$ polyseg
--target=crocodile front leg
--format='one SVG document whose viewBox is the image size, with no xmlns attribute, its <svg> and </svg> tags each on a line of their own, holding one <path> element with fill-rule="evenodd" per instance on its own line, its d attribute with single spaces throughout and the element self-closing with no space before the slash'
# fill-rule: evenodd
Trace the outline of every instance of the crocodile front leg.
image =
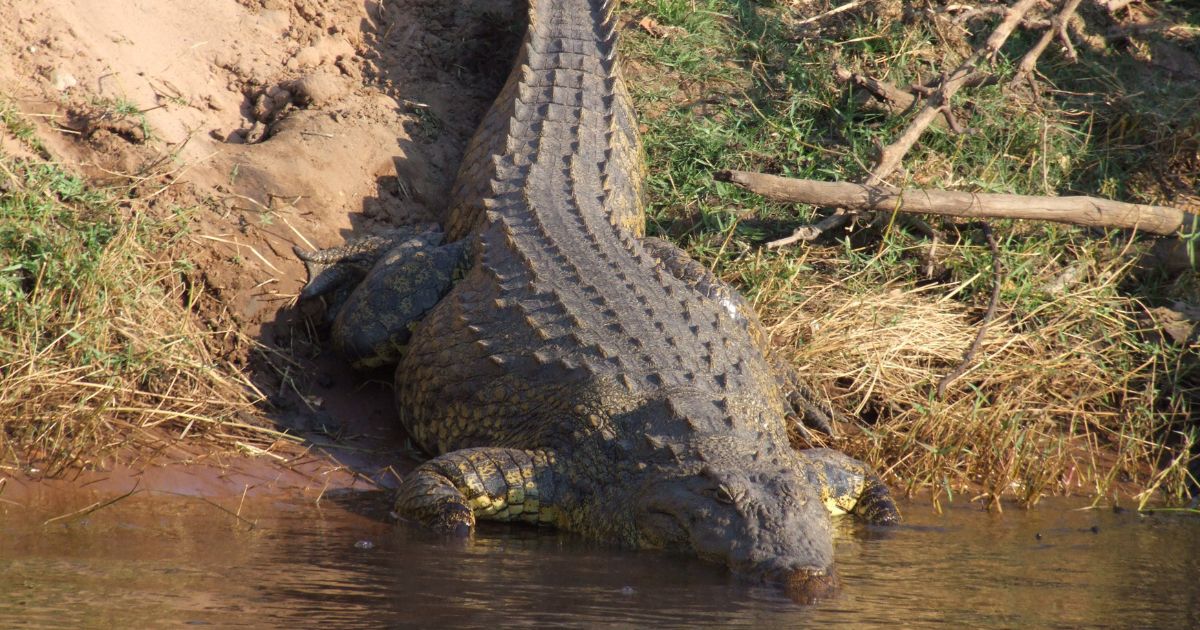
<svg viewBox="0 0 1200 630">
<path fill-rule="evenodd" d="M 405 478 L 398 492 L 396 511 L 399 516 L 415 521 L 435 531 L 464 535 L 473 528 L 477 519 L 561 525 L 563 516 L 556 502 L 559 494 L 556 456 L 550 451 L 484 447 L 458 450 L 437 457 L 422 464 Z"/>
<path fill-rule="evenodd" d="M 443 234 L 434 225 L 403 227 L 381 234 L 368 236 L 352 240 L 341 246 L 308 252 L 293 245 L 293 252 L 304 263 L 308 277 L 305 285 L 299 295 L 301 301 L 326 296 L 334 315 L 351 292 L 385 254 L 398 248 L 425 249 L 441 245 Z"/>
<path fill-rule="evenodd" d="M 809 480 L 818 490 L 819 495 L 829 511 L 834 514 L 851 513 L 871 524 L 892 525 L 900 522 L 899 512 L 886 486 L 875 472 L 862 462 L 833 449 L 818 448 L 798 451 L 801 469 Z"/>
</svg>

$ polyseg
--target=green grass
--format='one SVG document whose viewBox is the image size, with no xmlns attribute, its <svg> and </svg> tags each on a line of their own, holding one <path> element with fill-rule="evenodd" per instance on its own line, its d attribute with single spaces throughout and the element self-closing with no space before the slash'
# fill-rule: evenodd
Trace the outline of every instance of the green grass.
<svg viewBox="0 0 1200 630">
<path fill-rule="evenodd" d="M 49 154 L 44 145 L 37 136 L 35 127 L 27 120 L 19 114 L 18 110 L 10 103 L 0 98 L 0 121 L 7 133 L 43 158 L 47 158 Z"/>
<path fill-rule="evenodd" d="M 783 251 L 765 251 L 762 244 L 814 219 L 814 208 L 769 202 L 712 179 L 715 170 L 739 169 L 826 180 L 861 180 L 872 166 L 879 147 L 894 139 L 908 120 L 860 110 L 833 76 L 833 62 L 898 85 L 930 80 L 961 61 L 993 25 L 973 22 L 970 34 L 898 3 L 874 3 L 822 20 L 819 29 L 797 27 L 797 22 L 837 3 L 772 4 L 732 1 L 642 0 L 624 4 L 634 26 L 625 32 L 623 51 L 647 152 L 650 232 L 672 238 L 736 285 L 756 303 L 781 353 L 792 356 L 843 412 L 862 420 L 839 446 L 887 471 L 894 484 L 913 490 L 972 491 L 992 500 L 1005 495 L 1032 502 L 1045 493 L 1072 491 L 1105 495 L 1127 479 L 1174 502 L 1186 492 L 1200 385 L 1194 339 L 1189 346 L 1165 341 L 1145 323 L 1145 309 L 1179 300 L 1196 302 L 1196 273 L 1170 278 L 1137 270 L 1133 262 L 1145 245 L 1117 232 L 1107 234 L 1051 224 L 993 222 L 1005 271 L 1000 314 L 973 368 L 939 401 L 930 393 L 938 378 L 957 364 L 991 292 L 991 255 L 977 227 L 942 219 L 932 225 L 947 239 L 937 245 L 888 220 L 830 241 Z M 958 117 L 973 133 L 928 130 L 892 181 L 896 184 L 1024 194 L 1098 194 L 1139 201 L 1161 201 L 1163 190 L 1147 188 L 1156 163 L 1186 162 L 1196 136 L 1196 86 L 1168 81 L 1156 90 L 1144 64 L 1121 51 L 1081 47 L 1082 62 L 1071 66 L 1047 52 L 1038 94 L 1007 88 L 1005 81 L 1034 36 L 1017 33 L 994 68 L 1000 84 L 961 92 L 953 103 Z"/>
<path fill-rule="evenodd" d="M 116 455 L 137 455 L 139 446 L 187 433 L 203 434 L 250 407 L 245 388 L 208 350 L 210 333 L 198 326 L 190 311 L 198 297 L 185 280 L 189 264 L 174 255 L 176 241 L 185 232 L 186 212 L 158 212 L 135 200 L 121 198 L 117 192 L 97 189 L 56 164 L 0 155 L 0 460 L 29 474 L 54 475 L 71 468 L 94 465 Z"/>
</svg>

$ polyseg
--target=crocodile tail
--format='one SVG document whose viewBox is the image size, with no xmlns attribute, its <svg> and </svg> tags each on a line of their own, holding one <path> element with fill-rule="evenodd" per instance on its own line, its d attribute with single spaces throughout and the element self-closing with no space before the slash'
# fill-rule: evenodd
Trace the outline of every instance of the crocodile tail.
<svg viewBox="0 0 1200 630">
<path fill-rule="evenodd" d="M 505 204 L 501 199 L 521 198 L 522 179 L 547 132 L 548 116 L 562 114 L 586 100 L 591 113 L 599 115 L 578 131 L 590 139 L 584 145 L 598 147 L 603 157 L 593 156 L 586 158 L 600 161 L 603 193 L 613 222 L 640 236 L 644 230 L 644 217 L 641 210 L 644 169 L 632 102 L 622 79 L 617 58 L 617 0 L 529 0 L 527 30 L 509 78 L 468 145 L 450 196 L 446 222 L 447 241 L 462 239 L 483 224 L 489 210 Z M 583 87 L 597 77 L 604 83 L 600 86 Z M 599 99 L 599 106 L 588 95 Z"/>
</svg>

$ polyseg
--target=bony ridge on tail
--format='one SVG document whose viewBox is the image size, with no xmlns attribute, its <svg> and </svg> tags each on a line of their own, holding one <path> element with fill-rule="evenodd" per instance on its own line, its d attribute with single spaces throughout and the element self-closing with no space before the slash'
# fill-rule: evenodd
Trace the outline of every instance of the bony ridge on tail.
<svg viewBox="0 0 1200 630">
<path fill-rule="evenodd" d="M 632 547 L 682 550 L 725 565 L 742 576 L 783 584 L 803 599 L 828 592 L 835 585 L 830 510 L 853 512 L 876 524 L 898 522 L 896 507 L 878 477 L 860 462 L 827 449 L 797 451 L 789 446 L 785 425 L 795 406 L 794 375 L 766 357 L 766 339 L 751 309 L 733 290 L 668 242 L 642 238 L 642 162 L 634 115 L 617 63 L 613 0 L 530 0 L 528 29 L 511 75 L 468 146 L 451 197 L 445 230 L 405 229 L 316 253 L 301 253 L 311 276 L 303 297 L 329 297 L 335 345 L 357 366 L 397 363 L 395 390 L 400 420 L 414 441 L 434 456 L 404 478 L 395 506 L 400 515 L 440 531 L 467 533 L 480 518 L 552 525 Z"/>
</svg>

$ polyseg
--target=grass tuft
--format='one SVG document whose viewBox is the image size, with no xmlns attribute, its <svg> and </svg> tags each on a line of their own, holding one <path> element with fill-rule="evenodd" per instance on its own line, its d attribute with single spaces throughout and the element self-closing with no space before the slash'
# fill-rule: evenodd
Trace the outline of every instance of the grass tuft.
<svg viewBox="0 0 1200 630">
<path fill-rule="evenodd" d="M 234 419 L 253 405 L 247 384 L 209 350 L 211 338 L 225 333 L 201 329 L 191 311 L 198 296 L 183 280 L 187 262 L 172 257 L 173 244 L 183 228 L 177 215 L 160 220 L 138 202 L 114 198 L 54 164 L 0 157 L 0 459 L 30 474 L 55 475 L 71 468 L 93 466 L 169 438 L 220 432 L 240 434 L 254 431 Z"/>
</svg>

